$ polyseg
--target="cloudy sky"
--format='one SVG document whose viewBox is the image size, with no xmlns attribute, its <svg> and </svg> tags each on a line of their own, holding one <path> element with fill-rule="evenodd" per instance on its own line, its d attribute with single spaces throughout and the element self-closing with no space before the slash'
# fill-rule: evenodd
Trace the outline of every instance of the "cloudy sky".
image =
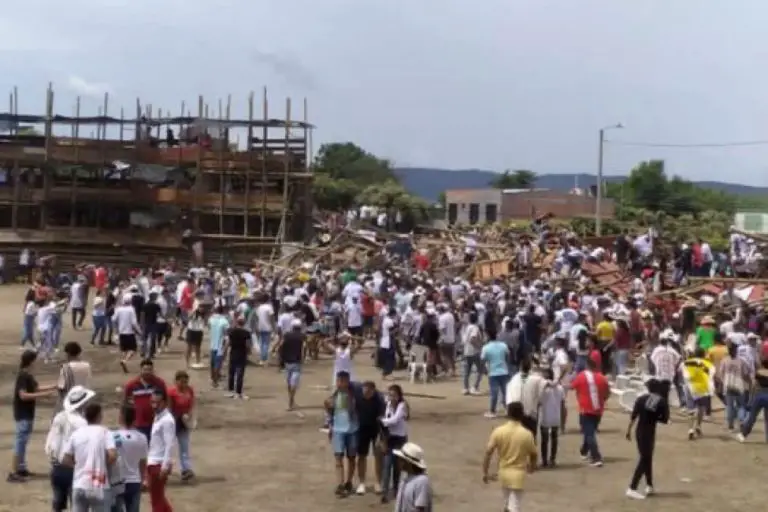
<svg viewBox="0 0 768 512">
<path fill-rule="evenodd" d="M 309 99 L 309 120 L 318 126 L 314 142 L 350 140 L 403 166 L 494 169 L 527 168 L 542 173 L 595 171 L 599 128 L 619 122 L 627 127 L 608 136 L 627 141 L 674 144 L 721 143 L 768 139 L 768 40 L 765 36 L 766 0 L 329 0 L 48 0 L 4 1 L 0 23 L 0 94 L 18 85 L 21 112 L 42 113 L 47 81 L 55 82 L 57 110 L 68 115 L 78 93 L 94 115 L 103 91 L 110 90 L 112 113 L 119 103 L 135 110 L 135 98 L 178 113 L 182 99 L 193 105 L 200 93 L 213 105 L 231 92 L 234 113 L 246 115 L 248 91 L 267 86 L 275 111 L 290 94 L 298 111 L 304 97 Z M 690 179 L 710 179 L 768 186 L 768 145 L 716 148 L 657 148 L 610 145 L 606 148 L 606 173 L 622 174 L 641 159 L 664 158 L 672 172 Z"/>
</svg>

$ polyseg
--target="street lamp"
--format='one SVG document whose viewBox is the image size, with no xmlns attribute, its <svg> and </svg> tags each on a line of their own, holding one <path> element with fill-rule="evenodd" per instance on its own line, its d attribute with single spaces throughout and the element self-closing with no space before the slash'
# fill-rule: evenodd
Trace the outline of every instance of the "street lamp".
<svg viewBox="0 0 768 512">
<path fill-rule="evenodd" d="M 605 134 L 606 130 L 621 129 L 624 127 L 622 122 L 599 129 L 599 152 L 597 176 L 596 195 L 595 228 L 597 237 L 602 235 L 602 207 L 603 185 L 603 162 L 604 150 Z"/>
</svg>

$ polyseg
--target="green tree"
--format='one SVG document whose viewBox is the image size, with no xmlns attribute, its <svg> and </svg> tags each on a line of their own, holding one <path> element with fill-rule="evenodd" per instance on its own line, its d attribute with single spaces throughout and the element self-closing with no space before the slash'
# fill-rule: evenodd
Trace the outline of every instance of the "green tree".
<svg viewBox="0 0 768 512">
<path fill-rule="evenodd" d="M 501 189 L 523 189 L 532 188 L 535 184 L 537 177 L 535 172 L 528 170 L 516 170 L 514 171 L 506 170 L 502 173 L 501 173 L 489 183 L 490 186 Z"/>
<path fill-rule="evenodd" d="M 346 179 L 358 185 L 362 186 L 389 181 L 397 181 L 391 163 L 385 159 L 381 159 L 350 142 L 336 143 L 324 144 L 320 149 L 314 163 L 315 174 L 325 174 L 332 179 Z"/>
<path fill-rule="evenodd" d="M 314 202 L 317 207 L 322 210 L 342 212 L 350 209 L 355 205 L 356 197 L 362 189 L 351 180 L 340 178 L 335 179 L 324 173 L 315 173 L 312 190 Z"/>
<path fill-rule="evenodd" d="M 367 187 L 361 192 L 357 198 L 358 204 L 362 204 L 374 206 L 384 209 L 387 214 L 389 227 L 390 229 L 398 211 L 405 217 L 410 217 L 411 219 L 420 220 L 427 217 L 430 205 L 425 201 L 408 193 L 402 185 L 395 181 L 391 180 L 383 183 L 371 185 Z"/>
</svg>

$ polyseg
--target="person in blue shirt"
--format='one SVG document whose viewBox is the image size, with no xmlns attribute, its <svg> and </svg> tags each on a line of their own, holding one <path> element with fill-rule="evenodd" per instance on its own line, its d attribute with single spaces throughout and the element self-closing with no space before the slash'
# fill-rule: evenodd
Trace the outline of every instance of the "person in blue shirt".
<svg viewBox="0 0 768 512">
<path fill-rule="evenodd" d="M 504 342 L 496 339 L 496 332 L 492 331 L 488 333 L 490 341 L 485 344 L 481 351 L 481 360 L 486 363 L 490 392 L 490 406 L 489 411 L 484 415 L 488 418 L 492 418 L 496 417 L 496 412 L 499 399 L 501 404 L 505 404 L 505 398 L 506 386 L 509 379 L 509 363 L 510 353 L 508 345 Z"/>
<path fill-rule="evenodd" d="M 230 327 L 230 323 L 228 319 L 224 314 L 224 309 L 220 306 L 215 309 L 215 314 L 210 317 L 208 323 L 210 334 L 210 375 L 212 386 L 217 389 L 221 374 L 221 369 L 223 358 L 224 340 Z"/>
</svg>

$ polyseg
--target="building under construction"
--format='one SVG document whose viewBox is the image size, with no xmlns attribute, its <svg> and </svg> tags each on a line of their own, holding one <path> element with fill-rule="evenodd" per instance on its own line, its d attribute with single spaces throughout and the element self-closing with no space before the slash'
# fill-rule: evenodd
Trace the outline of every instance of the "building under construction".
<svg viewBox="0 0 768 512">
<path fill-rule="evenodd" d="M 82 115 L 80 98 L 70 107 L 74 115 L 57 114 L 54 89 L 49 85 L 43 115 L 26 115 L 18 112 L 18 92 L 11 92 L 8 113 L 0 114 L 0 244 L 6 257 L 25 246 L 40 255 L 54 253 L 70 260 L 141 264 L 153 259 L 172 256 L 188 261 L 191 246 L 203 249 L 207 262 L 224 260 L 244 263 L 254 257 L 275 256 L 285 244 L 306 240 L 311 222 L 311 175 L 308 164 L 312 127 L 306 122 L 306 100 L 298 122 L 292 119 L 291 99 L 286 99 L 283 119 L 272 118 L 265 89 L 260 113 L 255 113 L 253 93 L 247 100 L 248 118 L 234 118 L 230 98 L 210 105 L 200 96 L 195 106 L 182 104 L 177 116 L 137 100 L 134 112 L 111 115 L 107 93 L 94 115 Z"/>
</svg>

